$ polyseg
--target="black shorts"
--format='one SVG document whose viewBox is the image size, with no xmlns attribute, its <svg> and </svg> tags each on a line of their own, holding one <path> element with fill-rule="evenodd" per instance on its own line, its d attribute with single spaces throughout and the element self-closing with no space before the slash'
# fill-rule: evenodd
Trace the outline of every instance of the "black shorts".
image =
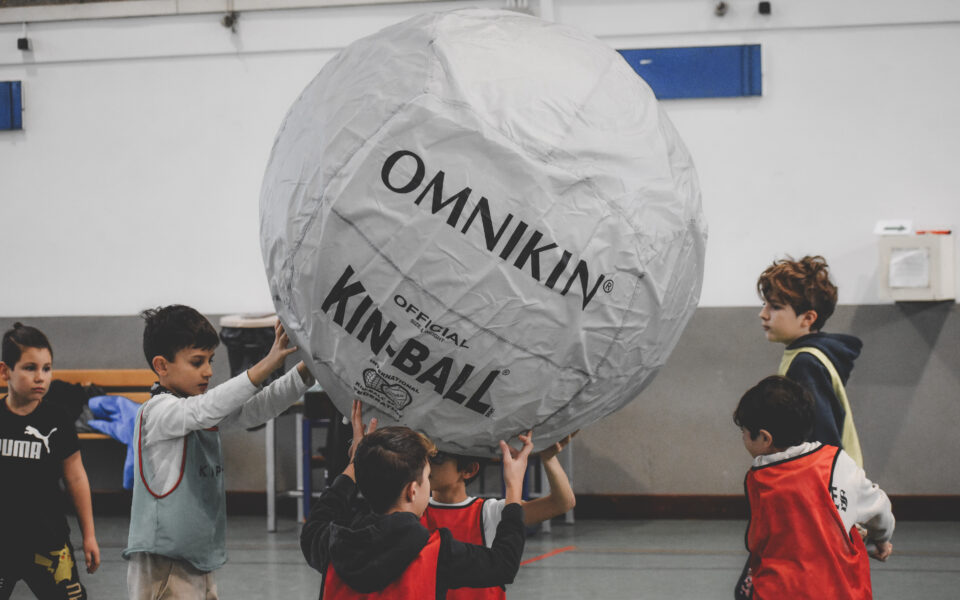
<svg viewBox="0 0 960 600">
<path fill-rule="evenodd" d="M 9 600 L 14 588 L 20 579 L 24 581 L 36 597 L 41 599 L 86 600 L 86 592 L 79 580 L 77 566 L 72 545 L 67 539 L 62 547 L 40 552 L 25 550 L 9 560 L 4 560 L 0 568 L 0 600 Z"/>
</svg>

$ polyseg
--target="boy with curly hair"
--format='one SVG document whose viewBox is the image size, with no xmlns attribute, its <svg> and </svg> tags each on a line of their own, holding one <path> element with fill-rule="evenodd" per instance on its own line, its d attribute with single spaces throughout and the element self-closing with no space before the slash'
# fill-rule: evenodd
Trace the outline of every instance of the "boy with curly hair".
<svg viewBox="0 0 960 600">
<path fill-rule="evenodd" d="M 828 318 L 833 314 L 837 301 L 837 288 L 831 280 L 826 260 L 821 256 L 806 256 L 799 260 L 788 258 L 774 261 L 758 278 L 757 291 L 764 303 L 759 316 L 768 341 L 781 343 L 786 346 L 778 372 L 805 387 L 815 400 L 815 424 L 807 441 L 818 441 L 843 448 L 859 466 L 863 465 L 862 453 L 845 387 L 862 346 L 861 340 L 851 335 L 826 333 L 821 331 Z"/>
</svg>

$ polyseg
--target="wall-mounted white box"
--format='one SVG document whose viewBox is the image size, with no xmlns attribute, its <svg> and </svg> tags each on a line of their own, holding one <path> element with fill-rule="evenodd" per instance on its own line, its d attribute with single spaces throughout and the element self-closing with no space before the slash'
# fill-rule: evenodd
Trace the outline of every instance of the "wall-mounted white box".
<svg viewBox="0 0 960 600">
<path fill-rule="evenodd" d="M 955 242 L 953 234 L 922 234 L 918 235 L 885 235 L 879 237 L 880 262 L 879 285 L 879 294 L 881 298 L 897 301 L 935 301 L 955 299 Z"/>
</svg>

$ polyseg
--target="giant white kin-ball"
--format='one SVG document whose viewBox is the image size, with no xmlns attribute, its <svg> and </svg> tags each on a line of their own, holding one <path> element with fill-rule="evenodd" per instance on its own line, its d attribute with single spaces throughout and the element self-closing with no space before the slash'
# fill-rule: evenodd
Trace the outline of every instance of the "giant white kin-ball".
<svg viewBox="0 0 960 600">
<path fill-rule="evenodd" d="M 331 59 L 293 104 L 277 136 L 263 182 L 260 211 L 262 251 L 276 310 L 318 380 L 342 413 L 349 414 L 353 397 L 364 401 L 366 416 L 377 416 L 382 426 L 401 423 L 425 433 L 446 451 L 492 456 L 499 441 L 533 427 L 537 449 L 614 411 L 636 398 L 664 363 L 697 304 L 701 287 L 706 231 L 695 170 L 687 150 L 649 88 L 613 49 L 577 30 L 513 12 L 473 9 L 418 16 L 355 42 Z"/>
</svg>

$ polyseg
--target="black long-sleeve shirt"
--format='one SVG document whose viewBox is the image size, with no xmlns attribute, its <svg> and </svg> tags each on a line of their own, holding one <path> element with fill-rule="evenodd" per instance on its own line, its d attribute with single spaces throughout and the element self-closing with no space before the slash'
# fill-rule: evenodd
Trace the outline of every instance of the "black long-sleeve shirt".
<svg viewBox="0 0 960 600">
<path fill-rule="evenodd" d="M 308 563 L 324 575 L 331 562 L 342 580 L 358 592 L 367 593 L 381 590 L 398 578 L 425 546 L 430 535 L 413 513 L 403 512 L 383 515 L 372 512 L 364 501 L 357 497 L 356 483 L 350 478 L 341 474 L 314 504 L 301 533 L 301 549 Z M 525 540 L 522 505 L 513 503 L 504 508 L 496 536 L 490 548 L 456 541 L 447 529 L 439 530 L 441 538 L 437 569 L 437 600 L 443 600 L 448 589 L 463 587 L 490 587 L 512 583 L 518 570 Z"/>
</svg>

